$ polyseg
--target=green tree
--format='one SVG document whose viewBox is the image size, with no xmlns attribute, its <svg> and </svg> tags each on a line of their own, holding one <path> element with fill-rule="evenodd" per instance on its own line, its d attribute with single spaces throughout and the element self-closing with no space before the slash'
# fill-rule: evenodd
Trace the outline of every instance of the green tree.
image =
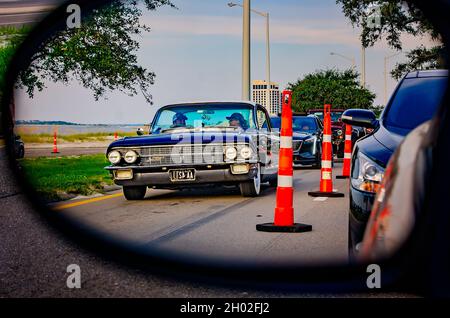
<svg viewBox="0 0 450 318">
<path fill-rule="evenodd" d="M 303 112 L 309 109 L 321 108 L 326 104 L 331 104 L 335 108 L 341 108 L 345 109 L 352 108 L 362 108 L 367 109 L 371 107 L 375 99 L 376 95 L 369 90 L 359 85 L 358 78 L 358 73 L 351 69 L 346 71 L 330 70 L 321 70 L 311 74 L 306 75 L 303 79 L 298 79 L 297 82 L 288 84 L 288 89 L 292 90 L 293 94 L 293 107 L 294 111 Z"/>
<path fill-rule="evenodd" d="M 141 33 L 151 31 L 148 26 L 141 24 L 142 7 L 136 0 L 123 0 L 121 1 L 113 1 L 106 6 L 94 10 L 92 14 L 83 18 L 80 28 L 67 29 L 55 34 L 41 45 L 40 49 L 33 57 L 29 68 L 20 74 L 17 85 L 21 88 L 25 88 L 30 98 L 33 97 L 36 89 L 40 91 L 45 88 L 45 81 L 61 82 L 66 84 L 75 79 L 86 88 L 92 90 L 96 100 L 105 96 L 108 91 L 118 90 L 132 96 L 137 94 L 139 89 L 150 104 L 152 97 L 149 91 L 149 86 L 154 84 L 156 74 L 138 64 L 136 53 L 140 46 L 136 39 Z M 143 0 L 146 10 L 154 10 L 165 5 L 174 7 L 170 0 Z"/>
<path fill-rule="evenodd" d="M 337 3 L 342 5 L 343 12 L 353 25 L 362 28 L 361 39 L 362 45 L 367 48 L 372 46 L 380 40 L 385 39 L 391 48 L 400 51 L 402 50 L 403 46 L 401 39 L 402 34 L 409 34 L 415 36 L 420 36 L 427 35 L 433 40 L 437 42 L 442 43 L 439 33 L 423 14 L 415 4 L 403 1 L 383 0 L 336 0 Z M 398 63 L 391 73 L 394 78 L 398 79 L 411 70 L 422 69 L 430 69 L 443 68 L 447 67 L 444 58 L 444 52 L 445 48 L 443 44 L 439 44 L 429 49 L 421 46 L 406 53 L 407 63 Z M 380 15 L 375 24 L 372 19 L 378 15 Z"/>
<path fill-rule="evenodd" d="M 5 77 L 7 70 L 9 64 L 15 52 L 17 47 L 22 41 L 30 29 L 29 27 L 24 26 L 19 28 L 9 27 L 0 27 L 0 94 L 4 87 L 5 83 Z"/>
</svg>

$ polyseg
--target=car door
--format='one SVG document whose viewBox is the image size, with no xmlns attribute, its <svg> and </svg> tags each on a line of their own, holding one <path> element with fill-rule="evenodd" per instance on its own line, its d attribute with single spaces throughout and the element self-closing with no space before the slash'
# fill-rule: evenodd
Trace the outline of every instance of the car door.
<svg viewBox="0 0 450 318">
<path fill-rule="evenodd" d="M 270 174 L 277 173 L 278 165 L 279 143 L 279 136 L 277 132 L 273 131 L 271 126 L 270 117 L 266 109 L 261 106 L 257 106 L 257 121 L 259 133 L 258 147 L 258 151 L 260 155 L 261 160 L 264 165 L 265 171 L 266 174 Z"/>
</svg>

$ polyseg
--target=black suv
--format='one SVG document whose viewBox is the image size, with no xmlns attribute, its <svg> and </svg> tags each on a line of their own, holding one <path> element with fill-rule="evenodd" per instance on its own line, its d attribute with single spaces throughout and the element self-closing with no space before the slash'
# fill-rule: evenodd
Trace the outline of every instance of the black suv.
<svg viewBox="0 0 450 318">
<path fill-rule="evenodd" d="M 366 136 L 357 141 L 352 156 L 352 161 L 350 191 L 349 241 L 350 258 L 358 249 L 358 244 L 362 241 L 367 222 L 371 211 L 376 193 L 380 186 L 386 165 L 394 151 L 408 133 L 421 124 L 431 119 L 440 105 L 446 90 L 448 77 L 448 70 L 432 70 L 428 71 L 416 71 L 408 73 L 400 82 L 378 120 L 374 113 L 368 110 L 354 109 L 347 110 L 342 117 L 342 121 L 350 125 L 374 129 L 373 133 Z"/>
</svg>

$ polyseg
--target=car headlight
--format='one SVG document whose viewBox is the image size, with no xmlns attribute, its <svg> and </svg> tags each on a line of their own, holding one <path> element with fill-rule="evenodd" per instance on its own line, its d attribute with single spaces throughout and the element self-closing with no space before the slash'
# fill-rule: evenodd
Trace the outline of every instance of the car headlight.
<svg viewBox="0 0 450 318">
<path fill-rule="evenodd" d="M 240 156 L 244 159 L 248 159 L 252 156 L 253 152 L 251 148 L 247 146 L 243 146 L 245 147 L 241 148 L 240 152 Z"/>
<path fill-rule="evenodd" d="M 226 147 L 225 150 L 225 157 L 230 160 L 234 160 L 237 156 L 237 151 L 235 147 Z"/>
<path fill-rule="evenodd" d="M 366 156 L 359 152 L 355 161 L 355 165 L 353 169 L 352 180 L 352 184 L 358 189 L 363 191 L 372 193 L 376 193 L 380 187 L 381 182 L 384 176 L 385 169 Z"/>
<path fill-rule="evenodd" d="M 303 142 L 303 149 L 306 149 L 310 151 L 312 155 L 316 155 L 317 147 L 317 138 L 315 135 L 314 137 L 307 139 Z"/>
<path fill-rule="evenodd" d="M 126 163 L 130 164 L 136 162 L 138 156 L 136 152 L 132 150 L 129 151 L 124 154 L 124 159 Z"/>
<path fill-rule="evenodd" d="M 112 164 L 116 164 L 120 162 L 121 158 L 121 153 L 118 151 L 114 151 L 116 150 L 112 151 L 108 154 L 108 159 Z"/>
</svg>

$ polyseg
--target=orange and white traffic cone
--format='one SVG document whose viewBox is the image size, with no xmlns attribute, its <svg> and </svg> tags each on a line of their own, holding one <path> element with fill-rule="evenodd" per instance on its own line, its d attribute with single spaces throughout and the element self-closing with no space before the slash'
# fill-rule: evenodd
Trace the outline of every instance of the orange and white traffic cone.
<svg viewBox="0 0 450 318">
<path fill-rule="evenodd" d="M 283 91 L 283 102 L 281 119 L 280 142 L 279 160 L 278 183 L 276 198 L 276 203 L 274 223 L 256 224 L 256 231 L 273 232 L 307 232 L 312 230 L 312 226 L 306 224 L 294 223 L 293 194 L 293 160 L 292 137 L 293 133 L 292 120 L 292 110 L 291 106 L 292 100 L 292 91 Z"/>
<path fill-rule="evenodd" d="M 352 158 L 352 126 L 347 124 L 346 123 L 345 136 L 344 155 L 343 170 L 342 175 L 338 176 L 335 177 L 338 179 L 346 179 L 350 178 L 351 156 Z"/>
<path fill-rule="evenodd" d="M 332 176 L 332 146 L 331 113 L 331 105 L 327 104 L 324 107 L 324 126 L 322 148 L 322 162 L 320 186 L 320 191 L 308 192 L 308 195 L 314 197 L 344 197 L 344 193 L 335 192 L 333 191 Z"/>
<path fill-rule="evenodd" d="M 56 128 L 54 132 L 53 145 L 53 149 L 52 153 L 55 154 L 59 153 L 57 146 L 57 133 Z"/>
<path fill-rule="evenodd" d="M 114 140 L 117 141 L 118 139 L 118 134 L 116 131 L 114 134 Z"/>
</svg>

